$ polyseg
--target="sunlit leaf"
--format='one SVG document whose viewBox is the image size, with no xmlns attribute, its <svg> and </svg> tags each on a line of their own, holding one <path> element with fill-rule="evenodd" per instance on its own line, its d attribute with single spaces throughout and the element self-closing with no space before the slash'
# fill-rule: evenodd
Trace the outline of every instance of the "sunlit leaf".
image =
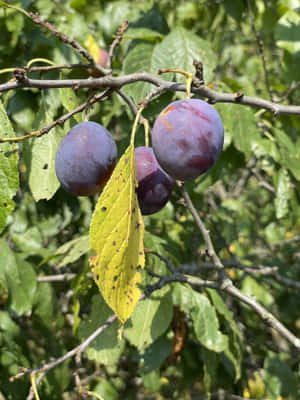
<svg viewBox="0 0 300 400">
<path fill-rule="evenodd" d="M 89 34 L 84 43 L 84 44 L 86 48 L 92 56 L 96 63 L 98 61 L 100 48 L 97 42 L 94 37 L 90 34 Z"/>
<path fill-rule="evenodd" d="M 137 267 L 144 268 L 144 250 L 143 246 L 144 226 L 135 191 L 136 185 L 136 174 L 134 148 L 131 144 L 120 160 L 98 201 L 90 226 L 90 246 L 97 254 L 91 258 L 90 263 L 93 267 L 94 279 L 100 290 L 105 300 L 117 315 L 123 324 L 132 313 L 140 295 L 140 290 L 137 286 L 141 281 L 141 275 Z"/>
</svg>

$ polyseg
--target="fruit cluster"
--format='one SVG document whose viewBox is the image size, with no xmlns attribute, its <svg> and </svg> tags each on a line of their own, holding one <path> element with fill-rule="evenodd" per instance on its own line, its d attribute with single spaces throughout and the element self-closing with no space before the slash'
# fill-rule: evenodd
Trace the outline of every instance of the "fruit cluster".
<svg viewBox="0 0 300 400">
<path fill-rule="evenodd" d="M 177 100 L 165 108 L 159 115 L 154 124 L 152 135 L 152 143 L 153 149 L 148 147 L 139 147 L 135 149 L 136 165 L 138 185 L 137 194 L 142 214 L 146 215 L 154 213 L 162 209 L 171 197 L 174 180 L 186 181 L 193 180 L 210 169 L 215 163 L 219 156 L 223 146 L 224 136 L 223 124 L 217 111 L 210 105 L 204 101 L 198 99 Z M 116 164 L 117 156 L 117 150 L 116 145 L 110 133 L 102 126 L 94 122 L 84 122 L 74 126 L 63 139 L 57 150 L 55 164 L 56 174 L 63 188 L 73 195 L 82 196 L 90 195 L 101 191 L 108 180 Z"/>
</svg>

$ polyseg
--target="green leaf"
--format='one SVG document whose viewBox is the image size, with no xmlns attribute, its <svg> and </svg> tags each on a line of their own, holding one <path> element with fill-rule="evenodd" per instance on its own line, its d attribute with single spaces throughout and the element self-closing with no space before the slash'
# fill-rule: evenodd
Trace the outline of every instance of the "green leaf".
<svg viewBox="0 0 300 400">
<path fill-rule="evenodd" d="M 31 159 L 29 173 L 29 186 L 35 201 L 38 201 L 44 199 L 48 200 L 52 198 L 55 193 L 58 189 L 60 185 L 55 172 L 55 156 L 57 148 L 64 134 L 64 132 L 59 128 L 54 128 L 51 132 L 33 140 L 31 147 Z"/>
<path fill-rule="evenodd" d="M 36 288 L 36 273 L 29 263 L 26 262 L 19 258 L 19 256 L 12 251 L 4 239 L 0 239 L 0 284 L 8 291 L 10 308 L 16 312 L 19 315 L 30 312 L 33 304 Z"/>
<path fill-rule="evenodd" d="M 293 54 L 300 51 L 300 19 L 299 12 L 290 10 L 284 14 L 279 20 L 277 25 L 275 29 L 275 38 L 277 42 L 277 46 L 286 50 Z"/>
<path fill-rule="evenodd" d="M 172 319 L 173 309 L 170 292 L 167 287 L 155 292 L 155 293 L 152 297 L 139 302 L 130 319 L 126 324 L 124 329 L 124 333 L 129 342 L 135 346 L 140 350 L 144 349 L 152 343 L 161 335 L 166 331 L 169 326 Z"/>
<path fill-rule="evenodd" d="M 46 326 L 53 327 L 53 319 L 55 299 L 52 287 L 49 283 L 45 282 L 37 283 L 37 290 L 36 290 L 33 302 L 33 315 L 40 318 Z"/>
<path fill-rule="evenodd" d="M 129 74 L 139 72 L 157 73 L 157 72 L 161 65 L 160 61 L 155 53 L 155 45 L 148 43 L 142 43 L 135 46 L 133 50 L 131 50 L 125 58 L 123 64 L 123 74 Z M 144 99 L 148 93 L 152 90 L 152 84 L 144 82 L 139 82 L 129 85 L 127 85 L 124 89 L 125 92 L 133 98 L 136 103 L 137 103 Z"/>
<path fill-rule="evenodd" d="M 13 211 L 15 205 L 12 199 L 19 187 L 18 160 L 18 147 L 16 144 L 0 143 L 0 234 L 6 225 L 7 216 Z M 0 99 L 0 137 L 4 138 L 7 137 L 15 137 L 14 131 Z"/>
<path fill-rule="evenodd" d="M 214 74 L 213 70 L 216 66 L 216 57 L 211 47 L 210 43 L 198 36 L 182 27 L 177 27 L 168 34 L 161 43 L 156 46 L 155 53 L 155 57 L 162 60 L 160 68 L 176 68 L 184 70 L 188 72 L 194 73 L 195 69 L 192 62 L 196 59 L 197 60 L 202 61 L 204 72 L 204 79 L 206 83 L 212 81 Z M 178 76 L 177 80 L 182 81 L 182 77 Z"/>
<path fill-rule="evenodd" d="M 291 191 L 291 185 L 290 178 L 287 171 L 286 170 L 282 168 L 279 172 L 276 195 L 275 204 L 276 212 L 276 216 L 278 219 L 283 217 L 288 213 L 289 209 L 288 204 L 288 200 L 290 199 Z"/>
<path fill-rule="evenodd" d="M 124 348 L 124 341 L 118 339 L 118 321 L 116 321 L 107 328 L 90 344 L 86 350 L 86 354 L 89 359 L 105 365 L 114 365 L 118 360 Z M 78 335 L 81 340 L 85 339 L 95 331 L 99 327 L 104 324 L 108 317 L 112 315 L 112 311 L 107 305 L 101 295 L 93 296 L 90 315 L 84 317 L 83 321 L 80 324 L 78 330 Z"/>
<path fill-rule="evenodd" d="M 232 364 L 234 369 L 234 373 L 232 374 L 235 378 L 235 382 L 240 379 L 241 375 L 242 359 L 242 354 L 243 350 L 242 346 L 243 342 L 243 338 L 241 333 L 234 319 L 233 313 L 228 309 L 223 300 L 216 290 L 212 289 L 207 289 L 211 300 L 218 314 L 219 314 L 225 319 L 226 323 L 226 331 L 229 331 L 228 337 L 229 339 L 229 343 L 228 348 L 226 348 L 224 354 Z"/>
<path fill-rule="evenodd" d="M 217 370 L 219 362 L 218 358 L 216 353 L 207 349 L 203 347 L 201 350 L 204 366 L 204 379 L 203 379 L 205 390 L 206 393 L 210 393 L 210 391 L 217 379 Z"/>
<path fill-rule="evenodd" d="M 298 390 L 297 392 L 298 379 L 289 366 L 287 362 L 286 362 L 276 355 L 270 354 L 266 359 L 264 364 L 265 374 L 265 382 L 268 399 L 273 400 L 277 400 L 280 396 L 292 398 L 296 399 Z"/>
<path fill-rule="evenodd" d="M 59 247 L 53 256 L 57 256 L 62 255 L 63 257 L 60 261 L 58 265 L 58 267 L 62 267 L 68 264 L 72 263 L 77 260 L 83 255 L 87 253 L 89 250 L 89 237 L 90 236 L 86 235 L 72 240 Z"/>
<path fill-rule="evenodd" d="M 276 136 L 277 142 L 279 148 L 279 152 L 281 157 L 281 164 L 292 172 L 294 176 L 297 180 L 300 180 L 300 142 L 299 138 L 295 144 L 283 131 L 274 128 L 274 132 Z"/>
<path fill-rule="evenodd" d="M 141 273 L 137 270 L 144 267 L 144 248 L 143 244 L 144 234 L 144 225 L 138 203 L 136 192 L 136 171 L 134 147 L 130 145 L 119 161 L 110 179 L 107 183 L 97 203 L 90 226 L 90 246 L 97 254 L 91 258 L 90 263 L 93 267 L 94 279 L 107 303 L 116 313 L 121 322 L 125 322 L 133 312 L 134 308 L 140 297 L 140 290 L 137 286 L 141 281 Z"/>
<path fill-rule="evenodd" d="M 64 130 L 59 127 L 55 127 L 49 132 L 40 137 L 32 139 L 29 145 L 27 145 L 25 159 L 26 157 L 29 173 L 29 186 L 36 202 L 42 199 L 50 200 L 51 199 L 59 187 L 59 182 L 56 176 L 55 169 L 55 158 L 56 150 L 61 140 L 65 133 Z M 60 104 L 60 102 L 52 91 L 50 91 L 42 96 L 40 107 L 34 124 L 38 130 L 50 124 L 54 121 L 56 112 Z"/>
<path fill-rule="evenodd" d="M 147 28 L 131 28 L 126 31 L 125 37 L 127 38 L 134 39 L 146 40 L 151 42 L 155 42 L 159 41 L 163 38 L 162 34 L 154 30 Z"/>
<path fill-rule="evenodd" d="M 259 141 L 260 137 L 253 112 L 252 110 L 241 105 L 225 105 L 231 109 L 231 121 L 229 122 L 231 125 L 231 130 L 234 144 L 238 150 L 244 153 L 248 160 L 252 154 L 257 141 Z"/>
<path fill-rule="evenodd" d="M 79 106 L 79 102 L 74 91 L 70 88 L 60 88 L 59 90 L 60 98 L 61 102 L 66 110 L 69 112 L 73 111 L 75 108 Z M 83 122 L 83 119 L 81 113 L 76 113 L 74 116 L 75 120 L 79 123 Z"/>
<path fill-rule="evenodd" d="M 243 280 L 242 287 L 242 292 L 247 295 L 255 298 L 266 306 L 269 306 L 274 303 L 274 299 L 269 290 L 265 285 L 259 283 L 255 280 L 249 276 L 248 276 Z"/>
<path fill-rule="evenodd" d="M 140 353 L 140 364 L 141 372 L 146 374 L 154 370 L 159 368 L 161 364 L 165 361 L 171 352 L 172 346 L 171 341 L 166 338 L 165 335 L 159 336 L 159 338 L 146 348 L 144 352 Z"/>
<path fill-rule="evenodd" d="M 196 292 L 191 288 L 180 284 L 176 284 L 173 295 L 174 297 L 174 303 L 179 305 L 183 312 L 191 312 L 191 316 L 194 323 L 194 328 L 196 336 L 200 343 L 206 348 L 219 353 L 225 350 L 228 346 L 228 337 L 222 334 L 219 328 L 219 324 L 215 309 L 214 308 L 207 297 L 201 294 Z"/>
</svg>

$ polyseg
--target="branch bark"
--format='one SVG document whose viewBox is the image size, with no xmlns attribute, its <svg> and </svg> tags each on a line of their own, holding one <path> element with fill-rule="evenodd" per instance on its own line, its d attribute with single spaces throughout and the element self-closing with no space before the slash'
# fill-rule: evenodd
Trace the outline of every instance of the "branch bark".
<svg viewBox="0 0 300 400">
<path fill-rule="evenodd" d="M 55 80 L 47 80 L 31 79 L 25 76 L 22 80 L 7 83 L 0 85 L 0 92 L 24 88 L 36 88 L 43 89 L 69 87 L 74 89 L 95 88 L 93 89 L 106 88 L 120 89 L 124 86 L 137 82 L 146 82 L 150 83 L 164 91 L 175 91 L 186 92 L 186 85 L 165 80 L 153 74 L 145 72 L 139 72 L 131 74 L 115 77 L 109 75 L 99 78 Z M 300 106 L 288 105 L 283 105 L 260 98 L 247 96 L 242 93 L 226 93 L 218 92 L 204 85 L 198 87 L 192 86 L 191 92 L 207 99 L 212 103 L 231 103 L 245 105 L 257 108 L 261 108 L 272 112 L 275 116 L 281 114 L 300 115 Z"/>
</svg>

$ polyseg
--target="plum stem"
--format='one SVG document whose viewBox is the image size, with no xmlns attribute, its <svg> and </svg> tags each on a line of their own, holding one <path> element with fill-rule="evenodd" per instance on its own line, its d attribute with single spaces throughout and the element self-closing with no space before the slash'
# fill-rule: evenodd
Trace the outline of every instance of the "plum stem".
<svg viewBox="0 0 300 400">
<path fill-rule="evenodd" d="M 166 68 L 164 69 L 159 69 L 158 72 L 159 75 L 163 73 L 172 72 L 178 73 L 183 75 L 187 78 L 186 85 L 186 98 L 189 99 L 190 99 L 191 95 L 191 88 L 193 80 L 193 76 L 194 77 L 192 73 L 180 69 L 174 68 Z"/>
<path fill-rule="evenodd" d="M 137 128 L 142 112 L 144 109 L 144 105 L 141 105 L 138 110 L 136 115 L 132 130 L 131 135 L 131 139 L 130 143 L 134 148 L 134 143 L 135 135 Z"/>
<path fill-rule="evenodd" d="M 143 118 L 142 122 L 144 126 L 145 136 L 145 146 L 148 147 L 149 147 L 149 123 L 147 119 Z"/>
<path fill-rule="evenodd" d="M 37 387 L 35 377 L 35 373 L 31 373 L 30 376 L 31 384 L 33 389 L 34 395 L 36 400 L 40 400 L 39 395 L 37 389 Z"/>
</svg>

